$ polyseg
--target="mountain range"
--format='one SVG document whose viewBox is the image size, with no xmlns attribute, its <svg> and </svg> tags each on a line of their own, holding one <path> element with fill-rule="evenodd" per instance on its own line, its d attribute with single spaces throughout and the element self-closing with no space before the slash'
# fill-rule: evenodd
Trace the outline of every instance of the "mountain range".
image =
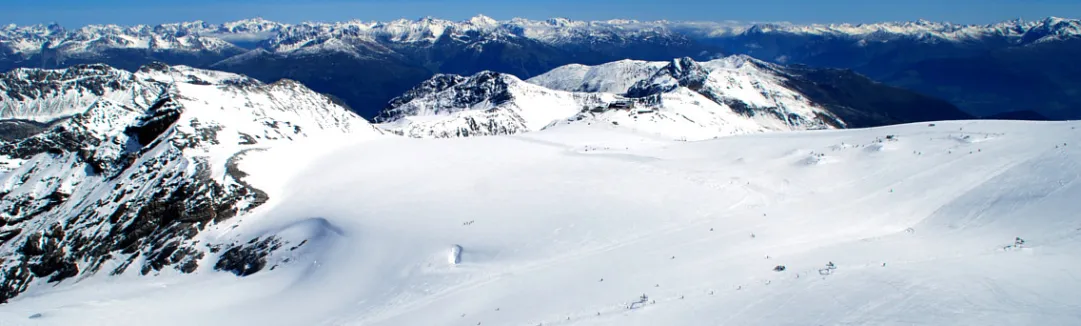
<svg viewBox="0 0 1081 326">
<path fill-rule="evenodd" d="M 1018 20 L 986 25 L 962 25 L 921 21 L 896 23 L 819 25 L 712 23 L 618 20 L 585 22 L 564 19 L 499 21 L 479 16 L 459 22 L 430 18 L 384 22 L 349 22 L 287 24 L 255 19 L 219 24 L 200 22 L 131 26 L 97 25 L 68 30 L 58 25 L 14 26 L 0 27 L 0 70 L 27 67 L 57 68 L 83 63 L 104 63 L 130 71 L 155 61 L 244 74 L 268 83 L 284 78 L 300 81 L 315 90 L 338 98 L 364 117 L 376 117 L 390 100 L 438 73 L 470 75 L 483 71 L 498 71 L 526 80 L 566 64 L 596 65 L 625 59 L 660 61 L 683 57 L 704 61 L 741 53 L 771 63 L 852 70 L 871 79 L 944 99 L 977 117 L 1020 111 L 1032 111 L 1053 119 L 1080 118 L 1077 69 L 1071 60 L 1081 52 L 1081 20 L 1050 18 L 1037 21 Z"/>
<path fill-rule="evenodd" d="M 508 134 L 536 131 L 558 124 L 611 124 L 671 139 L 698 140 L 738 134 L 778 131 L 867 127 L 921 121 L 967 119 L 972 117 L 946 102 L 877 83 L 855 74 L 840 70 L 792 68 L 765 62 L 742 54 L 699 63 L 688 57 L 656 62 L 625 60 L 593 66 L 575 64 L 564 66 L 525 81 L 509 74 L 486 71 L 469 76 L 440 74 L 392 100 L 375 120 L 382 127 L 395 133 L 415 137 L 457 137 Z"/>
</svg>

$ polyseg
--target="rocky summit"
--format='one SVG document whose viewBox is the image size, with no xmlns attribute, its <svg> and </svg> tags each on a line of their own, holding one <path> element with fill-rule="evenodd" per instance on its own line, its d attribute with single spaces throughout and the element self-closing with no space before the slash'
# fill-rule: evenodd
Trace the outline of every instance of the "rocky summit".
<svg viewBox="0 0 1081 326">
<path fill-rule="evenodd" d="M 200 239 L 205 230 L 227 228 L 235 217 L 260 206 L 268 200 L 267 193 L 248 184 L 236 161 L 247 153 L 321 134 L 379 135 L 379 131 L 331 99 L 288 79 L 268 85 L 245 76 L 155 63 L 131 73 L 103 65 L 85 65 L 59 70 L 20 69 L 0 76 L 0 88 L 7 117 L 53 122 L 30 132 L 8 133 L 0 145 L 3 168 L 0 178 L 0 302 L 8 300 L 34 284 L 62 282 L 98 273 L 121 274 L 129 270 L 145 275 L 170 270 L 190 274 L 204 264 L 246 276 L 266 266 L 265 255 L 290 243 L 270 236 L 259 239 Z"/>
</svg>

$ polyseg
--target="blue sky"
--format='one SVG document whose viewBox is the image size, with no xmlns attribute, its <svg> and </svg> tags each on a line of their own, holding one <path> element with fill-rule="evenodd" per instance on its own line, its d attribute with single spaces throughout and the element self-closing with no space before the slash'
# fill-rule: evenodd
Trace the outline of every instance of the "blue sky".
<svg viewBox="0 0 1081 326">
<path fill-rule="evenodd" d="M 518 17 L 537 19 L 556 17 L 587 20 L 621 18 L 648 20 L 660 19 L 706 21 L 736 20 L 743 21 L 786 21 L 798 23 L 905 21 L 920 19 L 982 24 L 1017 18 L 1033 20 L 1048 16 L 1075 18 L 1081 16 L 1081 0 L 761 0 L 485 0 L 460 0 L 448 1 L 426 0 L 287 0 L 186 0 L 180 1 L 142 0 L 0 0 L 0 24 L 16 23 L 21 25 L 54 22 L 70 27 L 92 24 L 154 24 L 168 22 L 199 20 L 215 23 L 259 16 L 267 19 L 293 23 L 305 21 L 337 21 L 353 19 L 370 20 L 413 19 L 426 16 L 457 20 L 483 14 L 499 19 Z"/>
</svg>

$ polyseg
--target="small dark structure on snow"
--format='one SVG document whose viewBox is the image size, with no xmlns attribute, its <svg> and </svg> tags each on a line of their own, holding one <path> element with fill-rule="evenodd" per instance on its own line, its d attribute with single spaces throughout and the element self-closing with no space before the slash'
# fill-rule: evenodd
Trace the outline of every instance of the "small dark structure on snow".
<svg viewBox="0 0 1081 326">
<path fill-rule="evenodd" d="M 611 109 L 617 109 L 628 110 L 635 107 L 634 102 L 632 101 L 617 101 L 609 103 L 608 108 Z"/>
<path fill-rule="evenodd" d="M 782 265 L 778 265 L 772 269 L 776 272 L 781 272 L 786 270 L 786 266 Z"/>
</svg>

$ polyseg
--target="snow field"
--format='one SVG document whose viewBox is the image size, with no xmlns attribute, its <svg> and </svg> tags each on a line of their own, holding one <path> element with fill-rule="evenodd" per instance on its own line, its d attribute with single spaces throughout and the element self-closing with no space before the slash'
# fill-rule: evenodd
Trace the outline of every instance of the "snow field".
<svg viewBox="0 0 1081 326">
<path fill-rule="evenodd" d="M 954 121 L 867 129 L 755 134 L 695 142 L 671 141 L 609 125 L 562 125 L 523 135 L 438 140 L 379 137 L 363 141 L 310 143 L 310 156 L 285 147 L 249 154 L 241 163 L 253 186 L 266 190 L 272 199 L 227 232 L 229 236 L 272 234 L 310 241 L 277 268 L 244 278 L 202 269 L 195 274 L 135 278 L 99 276 L 30 291 L 0 310 L 0 324 L 27 325 L 192 325 L 652 325 L 1081 324 L 1079 267 L 1081 191 L 1077 122 Z M 979 142 L 957 141 L 964 135 L 995 135 Z M 1017 236 L 1026 239 L 1024 248 L 1004 250 Z M 819 273 L 829 261 L 837 265 L 827 276 Z M 802 164 L 813 157 L 826 158 L 814 164 Z M 645 294 L 649 300 L 628 308 Z"/>
</svg>

